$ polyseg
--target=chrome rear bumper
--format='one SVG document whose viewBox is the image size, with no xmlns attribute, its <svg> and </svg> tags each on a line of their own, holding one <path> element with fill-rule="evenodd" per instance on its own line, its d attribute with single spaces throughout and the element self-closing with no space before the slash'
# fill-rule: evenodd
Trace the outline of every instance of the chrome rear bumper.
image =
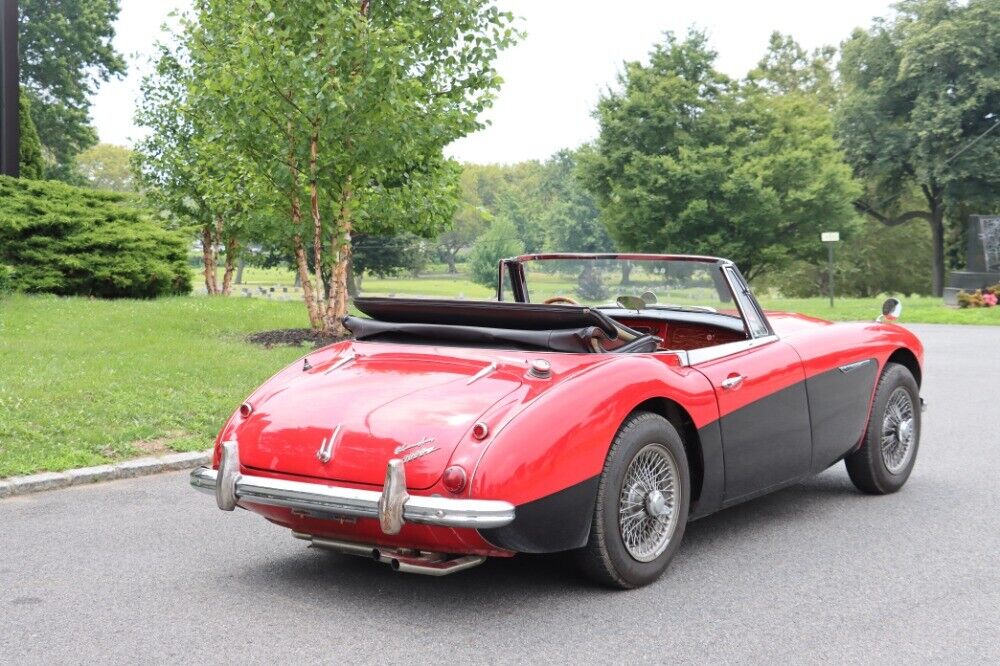
<svg viewBox="0 0 1000 666">
<path fill-rule="evenodd" d="M 514 505 L 503 501 L 459 499 L 424 496 L 410 496 L 406 491 L 405 468 L 399 459 L 390 460 L 387 466 L 385 487 L 382 492 L 240 474 L 238 446 L 234 440 L 222 443 L 222 453 L 219 470 L 202 466 L 191 473 L 190 482 L 195 489 L 215 495 L 219 509 L 231 511 L 241 502 L 290 508 L 314 515 L 336 517 L 377 518 L 385 534 L 397 534 L 406 522 L 448 527 L 485 529 L 505 526 L 513 521 L 515 513 Z"/>
</svg>

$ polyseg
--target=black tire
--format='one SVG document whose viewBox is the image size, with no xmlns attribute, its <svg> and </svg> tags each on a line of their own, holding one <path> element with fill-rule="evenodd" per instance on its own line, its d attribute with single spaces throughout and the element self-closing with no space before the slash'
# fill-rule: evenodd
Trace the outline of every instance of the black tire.
<svg viewBox="0 0 1000 666">
<path fill-rule="evenodd" d="M 586 575 L 600 584 L 621 589 L 630 589 L 651 583 L 661 576 L 674 556 L 683 538 L 688 516 L 690 501 L 690 473 L 682 439 L 675 428 L 661 416 L 646 412 L 636 412 L 628 417 L 619 429 L 609 451 L 600 481 L 588 545 L 577 552 L 578 562 Z M 677 514 L 672 533 L 664 551 L 650 561 L 641 561 L 632 556 L 625 544 L 619 522 L 619 511 L 626 474 L 632 462 L 640 453 L 648 450 L 651 445 L 658 456 L 663 448 L 669 454 L 676 466 L 677 501 L 673 511 Z"/>
<path fill-rule="evenodd" d="M 911 473 L 916 460 L 921 430 L 921 411 L 918 385 L 910 371 L 904 366 L 891 362 L 886 364 L 876 387 L 871 417 L 860 448 L 845 459 L 846 468 L 853 483 L 861 492 L 880 495 L 896 492 L 904 485 Z M 912 437 L 910 441 L 907 462 L 897 469 L 891 469 L 882 453 L 882 441 L 890 399 L 901 390 L 908 395 L 912 412 Z"/>
</svg>

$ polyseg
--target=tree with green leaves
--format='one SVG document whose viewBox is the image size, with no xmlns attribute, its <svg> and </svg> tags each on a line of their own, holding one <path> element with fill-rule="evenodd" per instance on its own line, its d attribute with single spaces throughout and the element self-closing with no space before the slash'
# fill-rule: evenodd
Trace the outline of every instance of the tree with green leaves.
<svg viewBox="0 0 1000 666">
<path fill-rule="evenodd" d="M 160 46 L 154 69 L 141 83 L 142 96 L 137 107 L 136 123 L 151 130 L 136 146 L 131 165 L 148 199 L 180 224 L 191 225 L 198 228 L 205 288 L 208 295 L 230 295 L 241 250 L 251 232 L 266 236 L 270 201 L 262 193 L 244 156 L 227 150 L 217 139 L 219 106 L 206 95 L 200 96 L 198 107 L 190 102 L 190 90 L 200 85 L 192 76 L 190 55 L 183 37 L 175 47 Z M 81 169 L 83 173 L 98 177 L 96 166 L 89 163 L 85 152 Z M 220 259 L 224 255 L 221 285 L 217 276 Z M 116 159 L 123 156 L 120 149 L 112 152 Z"/>
<path fill-rule="evenodd" d="M 288 223 L 283 228 L 292 248 L 312 328 L 331 334 L 344 333 L 341 320 L 347 312 L 347 278 L 354 232 L 380 233 L 379 226 L 395 223 L 422 236 L 451 219 L 457 198 L 456 169 L 442 154 L 443 146 L 481 127 L 478 115 L 491 103 L 500 83 L 493 64 L 500 51 L 518 39 L 511 14 L 499 11 L 490 0 L 452 0 L 260 2 L 256 0 L 198 0 L 196 20 L 189 33 L 194 86 L 188 88 L 190 107 L 214 109 L 215 142 L 222 151 L 245 156 L 260 181 L 285 202 Z"/>
<path fill-rule="evenodd" d="M 350 270 L 349 291 L 353 297 L 360 293 L 363 276 L 370 275 L 381 278 L 397 277 L 405 274 L 415 277 L 425 268 L 431 256 L 433 245 L 431 241 L 408 232 L 392 236 L 371 236 L 364 234 L 356 234 L 352 240 L 352 253 Z"/>
<path fill-rule="evenodd" d="M 931 293 L 931 272 L 914 268 L 931 253 L 931 236 L 929 227 L 920 220 L 889 227 L 873 219 L 863 219 L 855 234 L 838 245 L 835 266 L 835 285 L 838 296 L 874 298 L 881 294 L 926 295 Z M 765 287 L 775 287 L 784 297 L 801 298 L 824 296 L 829 293 L 828 267 L 821 261 L 798 261 L 766 281 Z"/>
<path fill-rule="evenodd" d="M 30 179 L 42 179 L 44 174 L 44 164 L 40 139 L 31 117 L 31 105 L 30 100 L 22 87 L 19 98 L 19 133 L 20 137 L 19 152 L 20 177 Z"/>
<path fill-rule="evenodd" d="M 596 112 L 601 132 L 593 150 L 583 155 L 582 174 L 589 190 L 594 193 L 612 237 L 623 250 L 721 255 L 733 259 L 750 279 L 786 265 L 794 259 L 815 257 L 820 250 L 818 239 L 821 230 L 849 231 L 855 222 L 852 202 L 859 192 L 833 136 L 830 113 L 815 97 L 799 93 L 775 95 L 758 85 L 735 82 L 714 69 L 715 53 L 708 48 L 704 34 L 693 30 L 682 40 L 669 33 L 651 52 L 649 64 L 627 63 L 620 79 L 620 89 L 608 92 L 599 102 Z"/>
<path fill-rule="evenodd" d="M 835 102 L 834 61 L 836 50 L 833 46 L 820 47 L 809 53 L 791 36 L 775 31 L 770 36 L 767 52 L 747 78 L 749 83 L 758 85 L 773 95 L 781 95 L 799 93 L 815 97 L 831 108 Z"/>
<path fill-rule="evenodd" d="M 19 39 L 21 79 L 31 99 L 31 116 L 42 139 L 48 161 L 46 177 L 64 180 L 72 179 L 72 158 L 83 150 L 97 143 L 97 134 L 89 122 L 90 98 L 100 82 L 125 73 L 125 61 L 112 45 L 119 8 L 119 0 L 20 0 L 20 35 Z"/>
<path fill-rule="evenodd" d="M 541 188 L 544 168 L 538 161 L 531 160 L 501 167 L 502 181 L 493 199 L 492 207 L 495 217 L 511 222 L 526 252 L 538 252 L 544 249 L 546 241 L 546 230 L 541 219 L 545 206 L 545 198 Z"/>
<path fill-rule="evenodd" d="M 944 287 L 946 231 L 961 220 L 957 212 L 972 209 L 993 212 L 1000 203 L 1000 98 L 1000 0 L 902 0 L 890 20 L 876 19 L 869 30 L 857 30 L 844 45 L 839 68 L 845 95 L 839 107 L 837 129 L 849 162 L 867 187 L 856 208 L 883 224 L 894 226 L 916 219 L 928 222 L 932 237 L 933 293 L 940 296 Z"/>
<path fill-rule="evenodd" d="M 477 284 L 487 287 L 495 287 L 497 282 L 497 272 L 499 259 L 519 255 L 526 251 L 523 242 L 518 236 L 516 226 L 508 220 L 498 218 L 493 221 L 488 230 L 475 244 L 469 255 L 468 263 L 470 279 Z"/>
<path fill-rule="evenodd" d="M 450 225 L 436 238 L 440 255 L 447 264 L 449 273 L 458 273 L 457 264 L 459 252 L 468 248 L 485 232 L 493 218 L 484 201 L 482 187 L 485 173 L 493 168 L 470 164 L 462 165 L 462 170 L 459 181 L 460 199 Z"/>
<path fill-rule="evenodd" d="M 84 151 L 75 157 L 76 170 L 84 181 L 93 188 L 122 192 L 132 192 L 136 190 L 133 167 L 133 151 L 127 148 L 111 144 L 98 144 Z"/>
<path fill-rule="evenodd" d="M 582 185 L 578 176 L 578 156 L 576 151 L 561 150 L 544 163 L 541 190 L 545 204 L 540 223 L 547 233 L 546 248 L 553 251 L 580 252 L 607 252 L 615 250 L 614 244 L 600 218 L 599 210 L 593 197 Z"/>
</svg>

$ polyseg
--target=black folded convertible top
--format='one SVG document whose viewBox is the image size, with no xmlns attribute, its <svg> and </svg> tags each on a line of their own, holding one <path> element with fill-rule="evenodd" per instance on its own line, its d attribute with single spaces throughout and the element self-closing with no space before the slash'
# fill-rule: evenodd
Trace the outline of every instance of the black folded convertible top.
<svg viewBox="0 0 1000 666">
<path fill-rule="evenodd" d="M 467 326 L 528 331 L 546 331 L 576 329 L 595 327 L 600 329 L 613 341 L 623 328 L 598 310 L 583 306 L 535 304 L 507 302 L 367 297 L 360 297 L 353 300 L 354 306 L 365 315 L 383 322 L 442 325 Z"/>
</svg>

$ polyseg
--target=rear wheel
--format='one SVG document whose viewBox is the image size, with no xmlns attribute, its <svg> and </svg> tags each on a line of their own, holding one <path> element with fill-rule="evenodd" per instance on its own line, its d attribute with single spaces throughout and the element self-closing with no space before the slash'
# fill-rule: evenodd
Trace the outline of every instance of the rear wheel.
<svg viewBox="0 0 1000 666">
<path fill-rule="evenodd" d="M 869 494 L 887 494 L 899 490 L 906 482 L 914 466 L 918 447 L 921 427 L 919 390 L 915 380 L 907 367 L 894 363 L 888 363 L 883 371 L 876 389 L 870 421 L 860 449 L 846 458 L 845 462 L 850 478 L 857 488 Z"/>
<path fill-rule="evenodd" d="M 630 416 L 619 429 L 608 455 L 600 482 L 588 545 L 578 553 L 583 571 L 600 584 L 625 589 L 646 585 L 660 577 L 677 551 L 686 527 L 690 499 L 689 470 L 682 440 L 674 427 L 665 419 L 653 413 L 639 412 Z"/>
</svg>

